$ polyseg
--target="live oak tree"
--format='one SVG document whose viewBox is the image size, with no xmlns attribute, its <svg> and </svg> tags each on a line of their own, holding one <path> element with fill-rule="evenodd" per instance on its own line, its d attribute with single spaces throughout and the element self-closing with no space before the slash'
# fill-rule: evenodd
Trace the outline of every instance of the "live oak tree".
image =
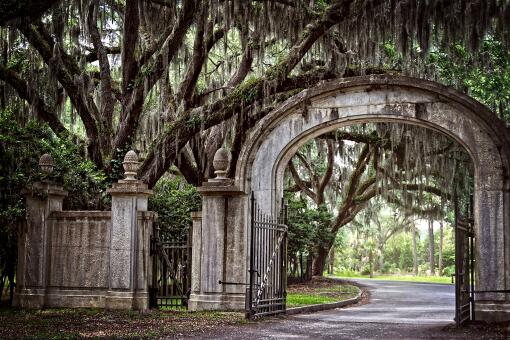
<svg viewBox="0 0 510 340">
<path fill-rule="evenodd" d="M 210 173 L 212 155 L 221 144 L 231 147 L 233 161 L 231 175 L 246 134 L 260 118 L 292 94 L 326 79 L 372 72 L 385 72 L 381 60 L 381 42 L 392 41 L 401 58 L 400 69 L 405 74 L 430 76 L 424 60 L 431 46 L 446 46 L 453 41 L 459 42 L 470 51 L 476 51 L 487 34 L 498 36 L 507 47 L 509 7 L 507 0 L 410 0 L 406 1 L 384 0 L 181 0 L 69 0 L 36 2 L 28 1 L 4 2 L 6 8 L 1 19 L 0 45 L 1 49 L 0 78 L 3 82 L 0 94 L 0 105 L 20 107 L 20 122 L 33 116 L 48 124 L 57 136 L 70 136 L 86 149 L 88 158 L 113 178 L 117 175 L 120 159 L 128 148 L 138 148 L 144 160 L 138 175 L 151 186 L 174 164 L 191 184 L 199 185 Z"/>
<path fill-rule="evenodd" d="M 33 118 L 48 125 L 59 140 L 75 143 L 77 153 L 92 161 L 96 169 L 108 176 L 107 184 L 121 175 L 121 160 L 128 148 L 136 148 L 144 162 L 138 175 L 152 187 L 174 165 L 191 185 L 197 186 L 211 174 L 211 161 L 214 153 L 222 144 L 230 148 L 232 159 L 229 175 L 233 175 L 239 153 L 248 133 L 261 118 L 289 97 L 324 80 L 378 72 L 395 72 L 439 80 L 447 79 L 463 90 L 478 79 L 478 73 L 463 69 L 464 58 L 450 58 L 458 54 L 458 48 L 451 49 L 452 43 L 460 46 L 481 75 L 495 68 L 501 82 L 492 82 L 490 76 L 481 83 L 503 90 L 509 69 L 504 57 L 508 49 L 510 6 L 507 0 L 130 0 L 5 0 L 0 3 L 0 110 L 12 112 L 21 127 Z M 498 42 L 492 59 L 481 53 L 488 38 Z M 493 108 L 506 105 L 508 98 L 498 95 L 485 102 Z M 455 67 L 456 73 L 436 72 L 427 56 L 431 51 L 442 71 Z M 365 167 L 373 149 L 369 147 L 359 165 Z M 348 220 L 353 213 L 345 208 L 339 220 Z M 387 199 L 397 202 L 408 197 L 395 194 Z M 475 94 L 482 97 L 488 93 L 478 86 Z M 454 81 L 461 76 L 464 82 Z"/>
<path fill-rule="evenodd" d="M 308 196 L 311 205 L 317 208 L 323 205 L 327 206 L 333 216 L 328 227 L 329 237 L 314 245 L 313 275 L 322 275 L 327 257 L 334 244 L 335 238 L 339 230 L 351 223 L 361 223 L 355 219 L 360 213 L 368 209 L 374 210 L 374 200 L 383 199 L 386 203 L 399 207 L 401 221 L 374 239 L 374 246 L 380 250 L 388 239 L 396 232 L 409 224 L 408 219 L 414 215 L 431 220 L 440 219 L 445 213 L 447 207 L 451 205 L 454 192 L 461 192 L 469 196 L 472 173 L 470 158 L 462 147 L 444 135 L 424 128 L 398 123 L 374 123 L 340 129 L 324 135 L 300 148 L 288 164 L 286 192 Z"/>
</svg>

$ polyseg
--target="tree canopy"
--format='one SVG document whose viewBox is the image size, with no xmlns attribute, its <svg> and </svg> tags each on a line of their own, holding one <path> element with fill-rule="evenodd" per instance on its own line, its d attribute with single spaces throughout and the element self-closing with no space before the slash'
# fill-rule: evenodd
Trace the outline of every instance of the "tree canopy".
<svg viewBox="0 0 510 340">
<path fill-rule="evenodd" d="M 48 124 L 56 136 L 73 136 L 86 150 L 86 156 L 110 177 L 116 178 L 120 158 L 129 147 L 139 149 L 144 159 L 139 176 L 152 186 L 172 165 L 176 165 L 189 182 L 198 185 L 210 175 L 212 154 L 222 143 L 231 147 L 234 165 L 247 132 L 267 112 L 291 95 L 324 79 L 374 72 L 390 72 L 385 46 L 394 46 L 398 72 L 432 78 L 442 75 L 430 68 L 426 60 L 430 52 L 440 51 L 448 56 L 459 51 L 450 44 L 459 44 L 468 53 L 479 51 L 487 35 L 497 38 L 503 48 L 508 47 L 508 27 L 505 23 L 510 14 L 510 7 L 507 0 L 457 0 L 453 1 L 431 0 L 287 0 L 283 1 L 195 0 L 170 1 L 164 0 L 60 0 L 38 18 L 21 18 L 13 5 L 5 4 L 13 11 L 6 11 L 0 35 L 1 54 L 0 71 L 2 106 L 18 105 L 20 122 L 33 116 Z M 489 62 L 483 58 L 474 58 L 480 67 Z M 35 4 L 27 0 L 17 4 L 29 8 Z M 41 11 L 50 6 L 50 1 L 41 2 Z"/>
</svg>

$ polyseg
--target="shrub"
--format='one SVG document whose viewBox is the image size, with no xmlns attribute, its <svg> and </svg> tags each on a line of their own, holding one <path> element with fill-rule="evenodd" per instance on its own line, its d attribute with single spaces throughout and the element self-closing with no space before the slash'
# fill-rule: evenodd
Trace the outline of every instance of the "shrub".
<svg viewBox="0 0 510 340">
<path fill-rule="evenodd" d="M 149 210 L 154 211 L 158 214 L 158 222 L 162 235 L 167 238 L 178 239 L 182 238 L 187 234 L 192 222 L 191 217 L 191 212 L 201 210 L 201 199 L 195 187 L 187 183 L 180 177 L 170 178 L 166 177 L 162 177 L 157 183 L 153 189 L 154 193 L 149 199 Z"/>
</svg>

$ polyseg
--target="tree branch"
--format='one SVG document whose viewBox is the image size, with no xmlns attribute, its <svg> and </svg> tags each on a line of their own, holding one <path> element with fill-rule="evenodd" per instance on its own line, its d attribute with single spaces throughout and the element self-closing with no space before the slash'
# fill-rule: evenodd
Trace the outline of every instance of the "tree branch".
<svg viewBox="0 0 510 340">
<path fill-rule="evenodd" d="M 201 72 L 208 53 L 217 42 L 224 36 L 226 29 L 223 27 L 209 34 L 206 42 L 204 37 L 205 31 L 205 24 L 207 9 L 207 5 L 203 5 L 202 14 L 198 19 L 198 25 L 195 37 L 192 60 L 187 69 L 185 76 L 177 93 L 177 102 L 183 101 L 185 109 L 189 108 L 196 86 L 199 76 Z M 213 22 L 209 22 L 208 24 L 210 32 L 213 26 Z"/>
<path fill-rule="evenodd" d="M 0 3 L 0 25 L 3 25 L 7 22 L 11 20 L 23 18 L 37 19 L 39 17 L 57 3 L 61 0 L 27 0 L 23 1 L 17 0 L 5 0 Z"/>
<path fill-rule="evenodd" d="M 101 36 L 97 24 L 97 13 L 99 2 L 98 0 L 92 0 L 89 5 L 88 9 L 87 22 L 92 42 L 95 49 L 96 50 L 100 68 L 101 92 L 101 103 L 100 116 L 101 122 L 104 126 L 104 131 L 108 136 L 106 145 L 103 145 L 103 152 L 110 154 L 113 118 L 114 106 L 115 105 L 112 87 L 112 80 L 110 70 L 110 66 L 107 53 L 101 40 Z"/>
<path fill-rule="evenodd" d="M 291 159 L 288 165 L 288 167 L 295 183 L 301 190 L 303 192 L 308 196 L 315 202 L 316 202 L 317 198 L 316 194 L 309 188 L 306 186 L 305 182 L 302 181 Z"/>
<path fill-rule="evenodd" d="M 334 145 L 332 140 L 327 140 L 327 167 L 326 171 L 324 175 L 320 181 L 317 190 L 317 205 L 324 203 L 324 192 L 326 187 L 329 183 L 331 179 L 333 174 L 334 164 Z"/>
<path fill-rule="evenodd" d="M 86 55 L 85 60 L 89 63 L 91 63 L 97 60 L 98 60 L 98 53 L 96 49 L 93 49 Z M 120 54 L 121 52 L 121 48 L 117 46 L 112 47 L 104 46 L 103 47 L 106 54 Z"/>
<path fill-rule="evenodd" d="M 17 73 L 0 65 L 0 79 L 4 81 L 17 91 L 18 95 L 25 100 L 34 108 L 36 113 L 39 118 L 48 124 L 54 133 L 61 136 L 70 134 L 68 131 L 60 121 L 54 110 L 50 108 L 46 105 L 41 97 L 34 88 L 31 88 L 26 81 L 21 78 Z"/>
<path fill-rule="evenodd" d="M 240 85 L 228 95 L 212 104 L 186 111 L 182 116 L 166 129 L 166 133 L 158 138 L 141 167 L 140 171 L 141 177 L 152 187 L 158 179 L 174 161 L 175 156 L 170 156 L 182 148 L 191 137 L 203 128 L 208 128 L 231 117 L 244 106 L 250 105 L 261 98 L 266 94 L 264 90 L 266 82 L 270 81 L 275 92 L 282 92 L 289 84 L 288 75 L 314 43 L 318 39 L 330 28 L 344 17 L 348 17 L 353 0 L 338 0 L 329 6 L 322 17 L 315 22 L 307 26 L 301 38 L 282 61 L 268 70 L 263 77 L 244 86 Z M 309 81 L 303 79 L 304 83 L 292 85 L 296 88 L 305 86 Z M 242 101 L 238 98 L 248 99 Z"/>
<path fill-rule="evenodd" d="M 146 66 L 152 71 L 147 75 L 138 75 L 139 78 L 128 103 L 126 102 L 122 121 L 119 126 L 115 141 L 113 150 L 122 149 L 133 135 L 137 129 L 146 93 L 151 90 L 154 85 L 164 72 L 183 41 L 186 32 L 191 24 L 196 13 L 194 10 L 195 4 L 194 0 L 184 1 L 184 6 L 175 25 L 174 25 L 170 34 L 161 48 L 161 52 L 156 57 L 151 66 Z M 143 65 L 143 58 L 139 64 Z M 172 156 L 172 163 L 176 157 Z M 182 148 L 186 143 L 185 143 L 178 149 Z"/>
<path fill-rule="evenodd" d="M 180 153 L 176 161 L 176 165 L 180 172 L 189 184 L 191 184 L 196 187 L 200 186 L 201 182 L 199 173 L 197 168 L 193 164 L 191 158 L 186 149 L 183 149 Z"/>
<path fill-rule="evenodd" d="M 25 23 L 21 23 L 17 28 L 21 31 L 28 41 L 39 53 L 47 65 L 53 62 L 53 49 L 57 48 L 60 55 L 61 61 L 57 63 L 56 76 L 61 85 L 64 87 L 79 115 L 84 125 L 89 141 L 88 150 L 91 160 L 95 163 L 98 168 L 103 168 L 103 158 L 100 146 L 105 144 L 100 142 L 104 136 L 99 133 L 95 118 L 98 116 L 97 109 L 90 94 L 83 90 L 75 83 L 74 78 L 79 78 L 81 73 L 74 60 L 59 47 L 54 45 L 51 37 L 40 21 L 33 24 Z"/>
<path fill-rule="evenodd" d="M 140 21 L 139 14 L 138 0 L 126 0 L 124 15 L 123 40 L 122 51 L 122 92 L 125 94 L 131 92 L 134 80 L 138 71 L 138 66 L 135 57 L 135 50 L 138 39 L 138 30 Z"/>
</svg>

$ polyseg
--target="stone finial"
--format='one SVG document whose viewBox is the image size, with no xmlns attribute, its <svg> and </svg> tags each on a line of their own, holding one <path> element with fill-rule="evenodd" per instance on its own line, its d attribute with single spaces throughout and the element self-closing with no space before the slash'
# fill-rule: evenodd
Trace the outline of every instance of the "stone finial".
<svg viewBox="0 0 510 340">
<path fill-rule="evenodd" d="M 123 165 L 125 172 L 124 171 L 125 179 L 128 180 L 136 180 L 135 176 L 136 176 L 139 167 L 139 163 L 137 154 L 132 150 L 131 150 L 126 153 L 126 154 L 124 158 Z"/>
<path fill-rule="evenodd" d="M 226 174 L 229 167 L 229 154 L 227 150 L 223 148 L 219 148 L 216 152 L 213 159 L 213 166 L 215 171 L 216 179 L 227 179 Z"/>
<path fill-rule="evenodd" d="M 39 167 L 42 172 L 46 175 L 50 175 L 53 171 L 54 167 L 54 163 L 53 159 L 51 155 L 46 153 L 41 156 L 39 160 Z"/>
</svg>

